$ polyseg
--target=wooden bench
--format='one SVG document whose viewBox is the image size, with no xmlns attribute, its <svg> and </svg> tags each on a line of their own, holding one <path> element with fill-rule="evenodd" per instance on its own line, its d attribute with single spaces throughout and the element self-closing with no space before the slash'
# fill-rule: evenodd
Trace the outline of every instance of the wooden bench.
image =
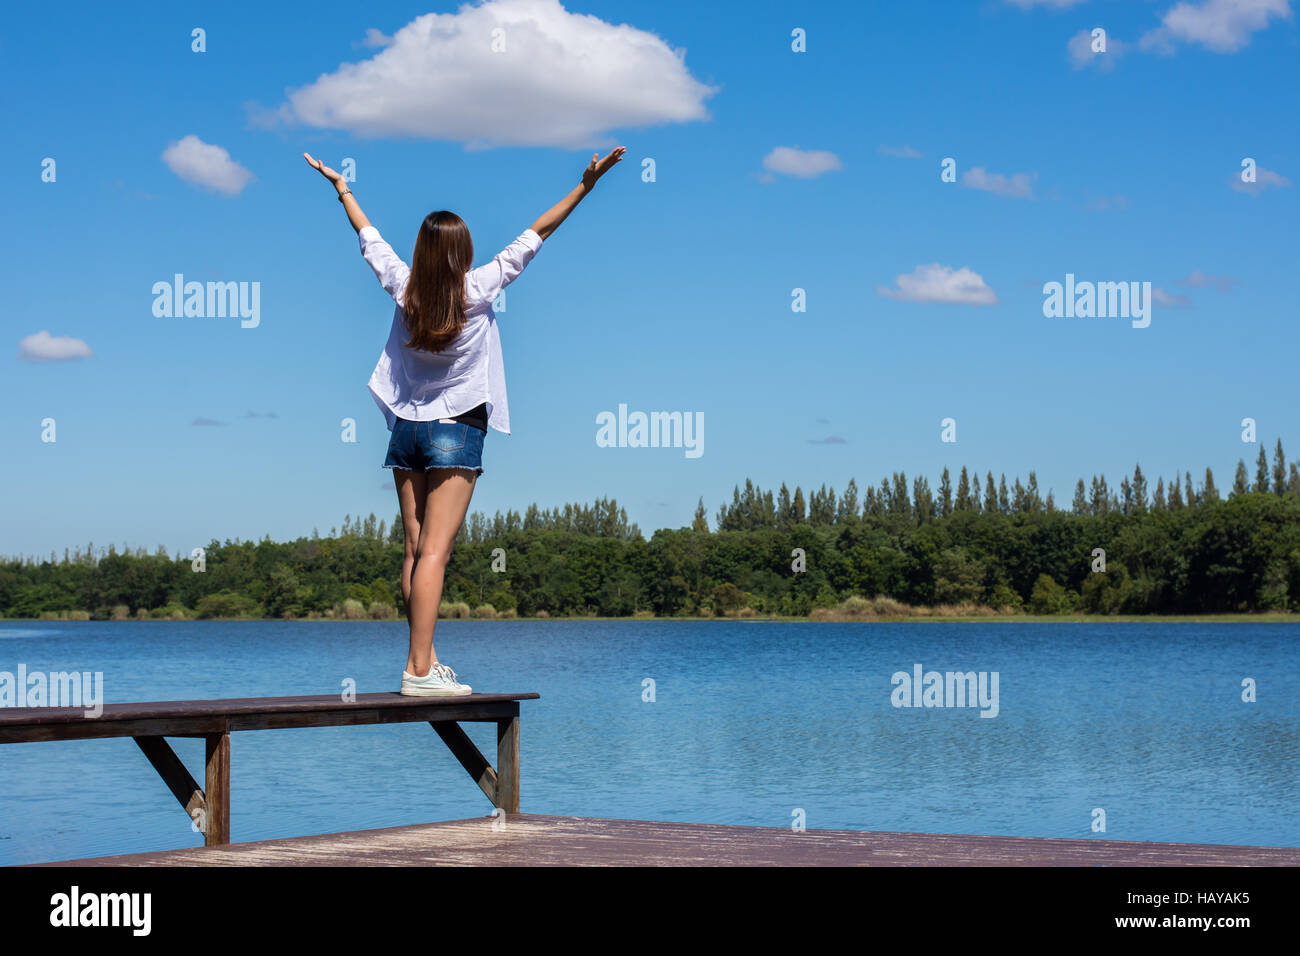
<svg viewBox="0 0 1300 956">
<path fill-rule="evenodd" d="M 207 846 L 230 843 L 230 733 L 238 731 L 427 721 L 494 805 L 507 813 L 519 812 L 519 700 L 538 699 L 540 694 L 474 694 L 457 697 L 411 697 L 393 693 L 356 694 L 350 700 L 334 695 L 106 704 L 97 718 L 78 707 L 0 708 L 0 744 L 132 736 L 192 820 L 200 822 Z M 164 738 L 169 737 L 203 737 L 206 743 L 206 781 L 201 789 Z M 458 724 L 462 721 L 497 723 L 497 765 L 495 770 Z"/>
</svg>

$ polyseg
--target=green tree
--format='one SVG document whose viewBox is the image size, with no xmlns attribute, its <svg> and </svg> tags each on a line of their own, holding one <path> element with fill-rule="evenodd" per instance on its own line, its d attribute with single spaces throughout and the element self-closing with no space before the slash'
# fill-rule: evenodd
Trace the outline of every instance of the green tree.
<svg viewBox="0 0 1300 956">
<path fill-rule="evenodd" d="M 1281 495 L 1286 492 L 1287 476 L 1286 461 L 1280 437 L 1276 443 L 1274 459 L 1272 489 L 1276 494 Z"/>
<path fill-rule="evenodd" d="M 1248 474 L 1244 460 L 1239 460 L 1233 486 L 1231 496 L 1235 497 L 1249 493 L 1250 489 L 1249 487 Z"/>
<path fill-rule="evenodd" d="M 257 603 L 247 596 L 229 590 L 223 591 L 205 596 L 198 601 L 196 613 L 199 618 L 234 618 L 252 616 L 258 611 Z"/>
<path fill-rule="evenodd" d="M 945 466 L 942 473 L 940 484 L 938 503 L 940 517 L 946 517 L 953 512 L 953 491 L 948 468 Z"/>
<path fill-rule="evenodd" d="M 699 533 L 709 533 L 709 528 L 702 496 L 700 497 L 696 509 L 692 525 L 692 530 Z"/>
<path fill-rule="evenodd" d="M 715 610 L 721 613 L 728 613 L 745 606 L 745 595 L 738 587 L 730 582 L 726 582 L 712 588 L 710 595 L 711 603 Z"/>
<path fill-rule="evenodd" d="M 1255 484 L 1253 490 L 1260 493 L 1267 493 L 1269 490 L 1269 467 L 1266 452 L 1261 443 L 1257 460 L 1257 466 Z"/>
<path fill-rule="evenodd" d="M 271 571 L 264 606 L 265 615 L 269 617 L 298 616 L 302 611 L 299 594 L 301 585 L 294 571 L 286 564 L 280 563 Z"/>
<path fill-rule="evenodd" d="M 1136 464 L 1132 484 L 1132 491 L 1133 507 L 1140 512 L 1148 508 L 1148 489 L 1147 480 L 1141 469 L 1140 464 Z"/>
<path fill-rule="evenodd" d="M 1068 613 L 1073 607 L 1067 590 L 1046 573 L 1039 575 L 1035 583 L 1030 597 L 1029 608 L 1033 614 L 1048 615 Z"/>
<path fill-rule="evenodd" d="M 1171 510 L 1181 510 L 1184 506 L 1181 488 L 1181 483 L 1176 473 L 1174 477 L 1169 483 L 1169 501 L 1168 505 Z"/>
<path fill-rule="evenodd" d="M 986 571 L 982 563 L 973 557 L 963 547 L 953 547 L 942 550 L 935 565 L 934 599 L 940 604 L 954 604 L 977 602 L 982 598 L 984 589 L 983 583 Z"/>
<path fill-rule="evenodd" d="M 970 510 L 970 506 L 971 486 L 968 474 L 967 467 L 963 465 L 959 476 L 956 495 L 955 510 L 962 511 Z"/>
<path fill-rule="evenodd" d="M 1084 515 L 1090 512 L 1085 485 L 1083 480 L 1079 479 L 1076 484 L 1072 504 L 1072 512 L 1077 515 Z"/>
</svg>

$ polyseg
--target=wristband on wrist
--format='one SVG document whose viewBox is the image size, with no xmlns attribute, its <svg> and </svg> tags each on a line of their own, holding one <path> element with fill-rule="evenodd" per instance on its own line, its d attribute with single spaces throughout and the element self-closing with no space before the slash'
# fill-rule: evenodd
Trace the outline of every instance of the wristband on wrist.
<svg viewBox="0 0 1300 956">
<path fill-rule="evenodd" d="M 343 196 L 352 194 L 350 188 L 339 194 L 338 198 L 340 202 L 343 202 Z"/>
</svg>

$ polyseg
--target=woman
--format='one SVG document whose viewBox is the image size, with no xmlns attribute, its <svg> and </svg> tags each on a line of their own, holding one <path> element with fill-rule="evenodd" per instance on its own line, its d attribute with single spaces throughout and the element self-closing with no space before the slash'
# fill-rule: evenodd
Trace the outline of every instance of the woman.
<svg viewBox="0 0 1300 956">
<path fill-rule="evenodd" d="M 473 270 L 473 245 L 466 224 L 452 212 L 436 211 L 425 217 L 416 239 L 412 264 L 409 268 L 369 222 L 340 174 L 304 153 L 304 158 L 333 184 L 359 238 L 362 254 L 397 305 L 389 338 L 368 385 L 392 433 L 384 466 L 393 470 L 406 540 L 401 586 L 410 628 L 409 652 L 400 686 L 401 695 L 454 696 L 471 693 L 451 668 L 439 663 L 432 643 L 448 559 L 467 510 L 481 466 L 482 447 L 488 426 L 509 434 L 508 408 L 500 343 L 492 302 L 521 272 L 547 239 L 610 168 L 622 159 L 626 148 L 619 146 L 599 161 L 595 153 L 576 187 L 486 265 Z"/>
</svg>

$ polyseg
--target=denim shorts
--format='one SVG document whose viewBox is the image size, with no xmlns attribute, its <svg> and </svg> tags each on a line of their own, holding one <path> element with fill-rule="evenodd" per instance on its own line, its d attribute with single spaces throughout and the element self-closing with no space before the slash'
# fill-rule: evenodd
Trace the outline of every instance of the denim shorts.
<svg viewBox="0 0 1300 956">
<path fill-rule="evenodd" d="M 384 467 L 420 472 L 436 468 L 463 468 L 482 474 L 482 454 L 485 432 L 468 424 L 433 421 L 414 421 L 398 418 L 393 427 Z"/>
</svg>

